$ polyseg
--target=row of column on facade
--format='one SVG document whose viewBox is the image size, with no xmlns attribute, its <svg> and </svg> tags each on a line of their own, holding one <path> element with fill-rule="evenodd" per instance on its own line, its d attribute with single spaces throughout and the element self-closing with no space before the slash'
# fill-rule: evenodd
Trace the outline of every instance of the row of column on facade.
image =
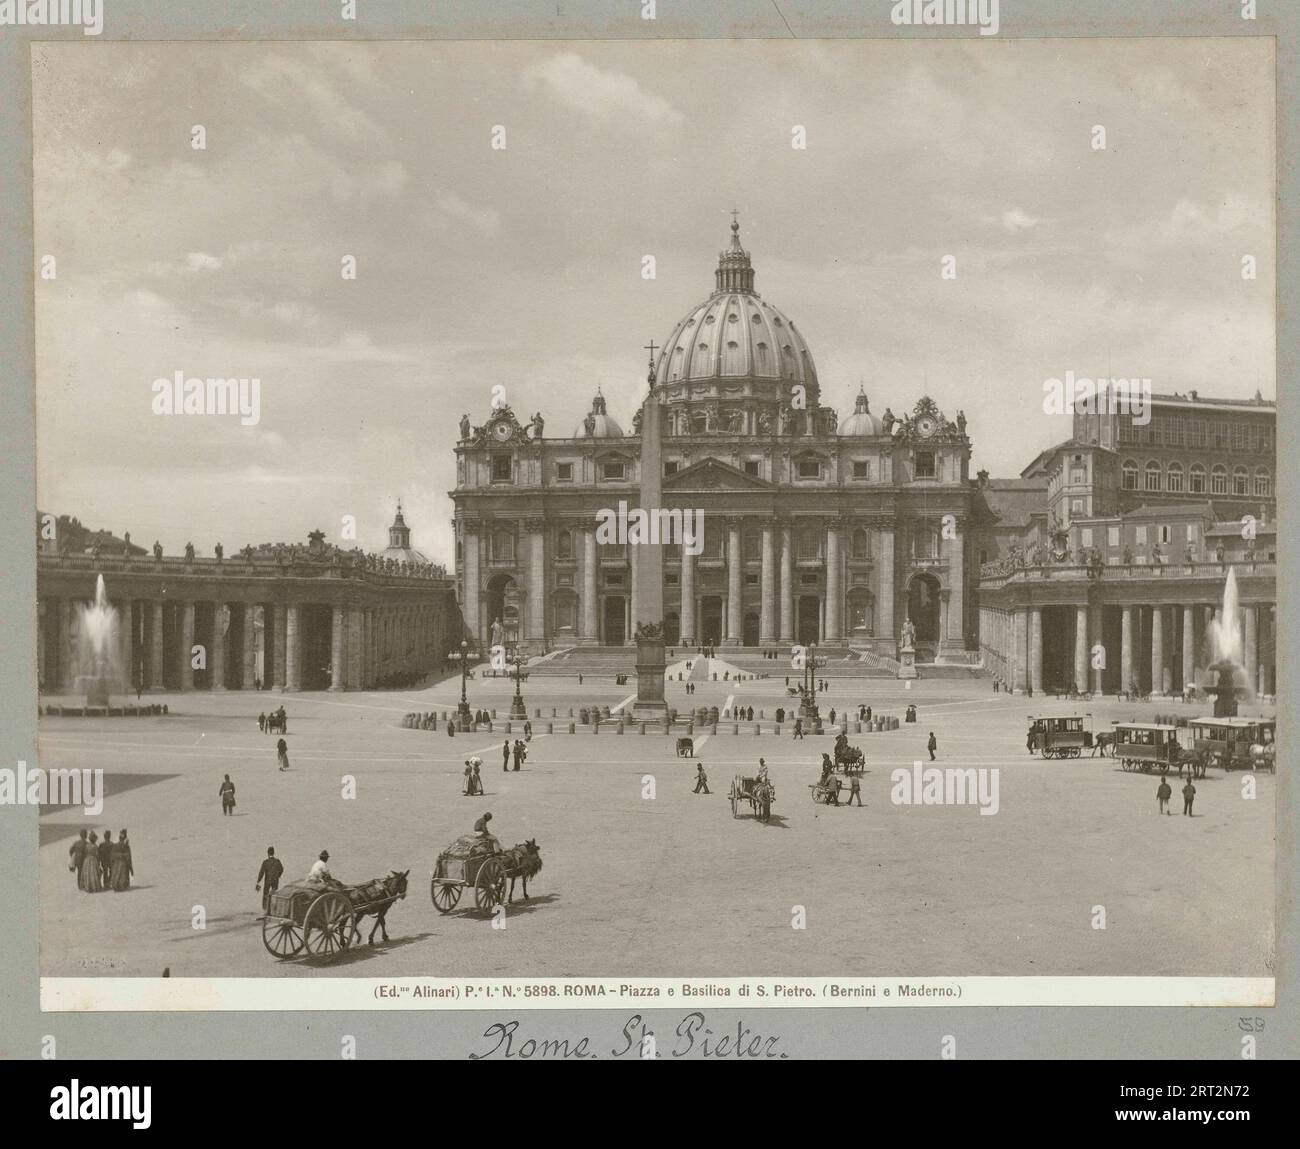
<svg viewBox="0 0 1300 1149">
<path fill-rule="evenodd" d="M 761 531 L 759 599 L 759 644 L 792 644 L 795 637 L 795 561 L 791 524 L 765 524 Z M 547 568 L 544 521 L 527 523 L 526 604 L 522 638 L 529 643 L 546 641 Z M 844 610 L 846 591 L 841 528 L 831 524 L 825 528 L 825 591 L 822 642 L 833 643 L 845 640 Z M 894 532 L 892 527 L 875 529 L 874 636 L 891 640 L 896 637 Z M 585 642 L 600 642 L 597 575 L 600 568 L 594 527 L 579 529 L 581 581 L 579 599 L 578 637 Z M 733 519 L 728 522 L 726 611 L 723 630 L 728 642 L 739 642 L 743 626 L 745 561 L 741 557 L 741 522 Z M 463 538 L 464 616 L 468 631 L 481 639 L 487 624 L 482 608 L 482 536 L 466 528 Z M 962 546 L 955 539 L 945 548 L 944 567 L 951 592 L 942 596 L 941 638 L 963 646 L 962 590 L 964 579 Z M 701 559 L 682 548 L 679 572 L 679 641 L 687 646 L 698 638 L 697 565 Z M 637 563 L 630 562 L 630 601 L 637 602 Z M 629 622 L 662 621 L 629 617 Z"/>
<path fill-rule="evenodd" d="M 1136 686 L 1157 697 L 1177 694 L 1190 685 L 1205 684 L 1213 657 L 1210 627 L 1223 624 L 1221 607 L 1187 604 L 1168 606 L 1126 606 L 1078 605 L 1063 607 L 980 608 L 980 635 L 986 666 L 1016 693 L 1072 687 L 1081 692 L 1127 691 Z M 1241 636 L 1239 658 L 1250 688 L 1260 695 L 1273 693 L 1274 666 L 1261 656 L 1261 635 L 1273 627 L 1273 607 L 1266 604 L 1241 607 L 1236 632 Z M 1062 636 L 1068 644 L 1045 658 L 1045 612 L 1059 612 L 1060 619 L 1073 619 Z M 1113 661 L 1112 647 L 1118 646 L 1118 666 Z"/>
<path fill-rule="evenodd" d="M 341 690 L 371 687 L 390 674 L 429 668 L 442 661 L 451 638 L 437 608 L 433 604 L 370 608 L 308 603 L 230 603 L 207 600 L 150 600 L 116 600 L 117 624 L 110 638 L 110 662 L 122 679 L 120 687 L 156 691 L 164 689 L 276 689 L 290 691 L 325 688 Z M 38 629 L 38 678 L 46 690 L 69 690 L 77 674 L 92 672 L 82 651 L 79 612 L 84 600 L 65 598 L 41 599 Z"/>
</svg>

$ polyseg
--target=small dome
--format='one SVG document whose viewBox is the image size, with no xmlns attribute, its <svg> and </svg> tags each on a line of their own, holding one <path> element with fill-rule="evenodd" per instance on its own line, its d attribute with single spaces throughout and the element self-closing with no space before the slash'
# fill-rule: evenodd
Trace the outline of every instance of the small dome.
<svg viewBox="0 0 1300 1149">
<path fill-rule="evenodd" d="M 604 398 L 598 389 L 597 395 L 593 398 L 592 411 L 575 429 L 573 437 L 577 439 L 590 438 L 621 438 L 624 434 L 620 426 L 607 412 Z"/>
<path fill-rule="evenodd" d="M 861 389 L 855 401 L 855 411 L 841 422 L 837 430 L 837 435 L 841 437 L 857 437 L 874 436 L 881 433 L 878 421 L 869 412 L 869 403 L 864 391 Z"/>
</svg>

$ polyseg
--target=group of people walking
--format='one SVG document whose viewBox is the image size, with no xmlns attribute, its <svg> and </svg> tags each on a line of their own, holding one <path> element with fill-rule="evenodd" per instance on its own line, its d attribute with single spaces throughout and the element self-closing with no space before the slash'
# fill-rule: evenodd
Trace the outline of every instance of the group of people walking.
<svg viewBox="0 0 1300 1149">
<path fill-rule="evenodd" d="M 78 888 L 85 892 L 100 892 L 108 888 L 118 892 L 129 889 L 134 870 L 127 829 L 120 830 L 118 840 L 114 843 L 111 830 L 105 830 L 101 841 L 96 832 L 83 829 L 69 851 L 70 860 L 69 871 L 76 873 Z"/>
</svg>

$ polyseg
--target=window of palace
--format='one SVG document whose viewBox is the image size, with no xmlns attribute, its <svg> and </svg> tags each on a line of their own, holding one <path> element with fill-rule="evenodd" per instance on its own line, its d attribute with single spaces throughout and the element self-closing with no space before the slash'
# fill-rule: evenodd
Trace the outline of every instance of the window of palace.
<svg viewBox="0 0 1300 1149">
<path fill-rule="evenodd" d="M 493 454 L 491 458 L 491 482 L 510 482 L 512 478 L 512 457 L 508 454 Z"/>
<path fill-rule="evenodd" d="M 1172 527 L 1169 525 L 1159 525 L 1157 528 L 1159 544 L 1170 544 L 1172 541 Z"/>
<path fill-rule="evenodd" d="M 1191 493 L 1202 494 L 1206 492 L 1206 473 L 1204 467 L 1199 464 L 1193 465 L 1189 473 L 1189 490 Z"/>
<path fill-rule="evenodd" d="M 555 606 L 555 624 L 557 629 L 575 629 L 577 620 L 577 604 L 575 596 L 570 593 L 557 596 Z"/>
<path fill-rule="evenodd" d="M 800 584 L 806 586 L 816 586 L 818 583 L 818 575 L 814 573 L 802 573 L 800 576 Z"/>
<path fill-rule="evenodd" d="M 1145 468 L 1145 491 L 1159 492 L 1162 488 L 1162 470 L 1159 464 L 1155 462 L 1149 462 Z"/>
<path fill-rule="evenodd" d="M 748 586 L 759 586 L 759 576 L 756 574 L 745 574 L 745 584 Z"/>
<path fill-rule="evenodd" d="M 797 474 L 800 479 L 820 479 L 822 474 L 822 465 L 820 459 L 813 457 L 805 457 L 798 460 L 797 465 Z"/>
<path fill-rule="evenodd" d="M 515 557 L 515 538 L 512 531 L 502 529 L 494 532 L 491 536 L 492 560 L 496 562 L 513 562 Z"/>
<path fill-rule="evenodd" d="M 1145 545 L 1147 541 L 1147 529 L 1145 525 L 1138 525 L 1135 529 L 1135 540 L 1138 545 Z"/>
<path fill-rule="evenodd" d="M 1084 547 L 1092 547 L 1093 533 L 1091 528 L 1082 528 L 1081 533 L 1081 545 Z"/>
<path fill-rule="evenodd" d="M 1191 522 L 1186 525 L 1186 534 L 1188 543 L 1196 543 L 1199 533 L 1198 524 Z"/>
<path fill-rule="evenodd" d="M 1112 526 L 1107 528 L 1107 541 L 1109 547 L 1118 547 L 1120 543 L 1120 528 L 1117 526 Z"/>
<path fill-rule="evenodd" d="M 563 482 L 571 482 L 573 479 L 573 463 L 569 462 L 562 462 L 557 464 L 557 480 Z"/>
<path fill-rule="evenodd" d="M 1239 466 L 1234 469 L 1232 482 L 1233 494 L 1239 496 L 1245 496 L 1249 495 L 1249 477 L 1247 469 L 1243 466 Z"/>
<path fill-rule="evenodd" d="M 936 457 L 934 451 L 918 451 L 915 456 L 914 477 L 918 479 L 931 479 L 936 477 Z"/>
<path fill-rule="evenodd" d="M 1216 449 L 1227 450 L 1230 446 L 1230 424 L 1225 420 L 1214 420 L 1213 425 L 1213 444 Z"/>
<path fill-rule="evenodd" d="M 573 547 L 571 534 L 567 531 L 560 531 L 556 539 L 556 558 L 559 560 L 570 560 L 573 556 Z"/>
<path fill-rule="evenodd" d="M 602 477 L 607 480 L 621 480 L 625 478 L 626 470 L 626 466 L 624 462 L 619 460 L 609 460 L 602 463 Z"/>
<path fill-rule="evenodd" d="M 1070 481 L 1072 485 L 1083 485 L 1086 481 L 1086 470 L 1082 467 L 1077 466 L 1071 469 L 1071 476 Z"/>
<path fill-rule="evenodd" d="M 1271 483 L 1269 474 L 1264 470 L 1261 469 L 1256 471 L 1254 478 L 1254 492 L 1256 497 L 1267 498 L 1271 496 Z"/>
<path fill-rule="evenodd" d="M 1227 494 L 1228 488 L 1228 477 L 1226 468 L 1221 464 L 1215 466 L 1211 473 L 1211 493 L 1219 495 Z"/>
<path fill-rule="evenodd" d="M 1130 460 L 1126 460 L 1122 465 L 1121 480 L 1121 485 L 1124 490 L 1138 490 L 1138 469 L 1136 463 Z"/>
<path fill-rule="evenodd" d="M 870 466 L 868 461 L 862 460 L 854 460 L 852 463 L 852 478 L 856 480 L 868 480 L 870 477 Z"/>
<path fill-rule="evenodd" d="M 679 585 L 679 576 L 674 573 L 666 573 L 664 576 L 665 585 L 674 587 Z"/>
<path fill-rule="evenodd" d="M 917 526 L 913 535 L 913 555 L 917 558 L 935 558 L 938 554 L 938 533 L 933 527 Z"/>
<path fill-rule="evenodd" d="M 759 476 L 759 460 L 745 460 L 743 466 L 744 472 L 748 475 L 755 477 Z"/>
<path fill-rule="evenodd" d="M 851 555 L 854 560 L 866 560 L 869 556 L 869 537 L 866 529 L 856 528 L 852 534 Z"/>
<path fill-rule="evenodd" d="M 606 572 L 605 584 L 610 587 L 620 587 L 624 585 L 624 575 L 620 572 Z"/>
<path fill-rule="evenodd" d="M 572 587 L 574 584 L 574 576 L 572 572 L 559 572 L 556 576 L 556 587 Z"/>
<path fill-rule="evenodd" d="M 680 462 L 676 460 L 671 460 L 664 463 L 664 476 L 668 477 L 676 474 L 680 468 Z"/>
<path fill-rule="evenodd" d="M 810 529 L 805 529 L 799 532 L 797 558 L 801 561 L 815 561 L 821 557 L 821 532 Z"/>
<path fill-rule="evenodd" d="M 1171 463 L 1167 473 L 1167 490 L 1174 493 L 1182 492 L 1184 488 L 1184 475 L 1182 466 L 1177 463 Z"/>
<path fill-rule="evenodd" d="M 761 533 L 751 530 L 746 532 L 743 537 L 743 555 L 744 561 L 751 562 L 759 561 L 761 557 Z"/>
<path fill-rule="evenodd" d="M 1071 513 L 1078 515 L 1084 513 L 1084 499 L 1073 499 L 1071 502 Z"/>
</svg>

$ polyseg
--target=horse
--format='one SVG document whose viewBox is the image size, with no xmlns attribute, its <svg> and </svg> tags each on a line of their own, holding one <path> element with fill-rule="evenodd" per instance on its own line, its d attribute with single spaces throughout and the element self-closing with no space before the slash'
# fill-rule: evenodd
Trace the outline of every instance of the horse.
<svg viewBox="0 0 1300 1149">
<path fill-rule="evenodd" d="M 287 716 L 278 712 L 274 712 L 268 716 L 266 726 L 267 733 L 274 733 L 278 732 L 282 734 L 287 732 Z"/>
<path fill-rule="evenodd" d="M 770 782 L 756 781 L 752 787 L 751 792 L 755 804 L 758 820 L 765 824 L 770 821 L 771 805 L 775 792 L 774 788 Z"/>
<path fill-rule="evenodd" d="M 539 848 L 533 838 L 502 852 L 501 859 L 506 875 L 511 879 L 507 902 L 512 902 L 516 879 L 522 880 L 524 901 L 528 899 L 527 880 L 537 875 L 543 867 Z"/>
<path fill-rule="evenodd" d="M 374 914 L 376 919 L 368 937 L 368 944 L 373 945 L 375 932 L 381 930 L 384 943 L 389 940 L 386 928 L 386 914 L 396 900 L 406 897 L 408 871 L 390 871 L 389 875 L 352 891 L 354 899 L 360 893 L 366 908 L 356 912 L 352 926 L 352 937 L 359 942 L 360 932 L 357 927 L 365 916 Z"/>
</svg>

